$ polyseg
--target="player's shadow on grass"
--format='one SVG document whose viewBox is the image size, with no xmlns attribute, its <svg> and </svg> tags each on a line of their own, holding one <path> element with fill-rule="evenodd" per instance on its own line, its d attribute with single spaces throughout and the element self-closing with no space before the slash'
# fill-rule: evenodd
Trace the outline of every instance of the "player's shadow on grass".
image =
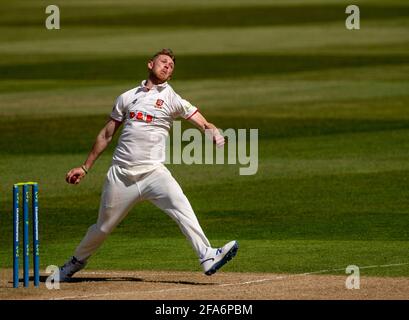
<svg viewBox="0 0 409 320">
<path fill-rule="evenodd" d="M 196 285 L 213 285 L 217 283 L 204 283 L 191 281 L 175 280 L 149 280 L 137 277 L 122 277 L 120 276 L 116 277 L 112 277 L 106 276 L 108 277 L 75 277 L 71 279 L 66 283 L 71 283 L 94 282 L 138 282 L 153 283 L 162 283 L 173 284 Z M 48 277 L 49 276 L 40 276 L 40 282 L 45 283 Z M 33 281 L 33 277 L 30 277 L 30 281 Z M 23 279 L 19 279 L 19 282 L 23 282 Z"/>
</svg>

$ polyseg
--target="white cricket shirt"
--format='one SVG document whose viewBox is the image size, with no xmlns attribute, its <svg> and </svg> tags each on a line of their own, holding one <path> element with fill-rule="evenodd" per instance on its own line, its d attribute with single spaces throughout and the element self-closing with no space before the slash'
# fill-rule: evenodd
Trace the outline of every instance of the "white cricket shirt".
<svg viewBox="0 0 409 320">
<path fill-rule="evenodd" d="M 141 85 L 122 94 L 118 97 L 110 115 L 112 119 L 123 122 L 123 129 L 113 156 L 113 164 L 117 164 L 125 168 L 140 167 L 149 167 L 160 164 L 165 162 L 165 154 L 166 139 L 168 135 L 174 119 L 181 117 L 188 119 L 196 113 L 198 109 L 187 101 L 179 96 L 167 82 L 155 86 L 150 90 L 145 87 L 146 81 L 142 81 Z"/>
</svg>

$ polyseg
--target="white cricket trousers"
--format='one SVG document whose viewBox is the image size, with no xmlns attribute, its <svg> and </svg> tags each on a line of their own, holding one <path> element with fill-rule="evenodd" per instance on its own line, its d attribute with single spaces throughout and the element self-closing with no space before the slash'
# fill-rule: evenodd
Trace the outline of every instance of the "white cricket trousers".
<svg viewBox="0 0 409 320">
<path fill-rule="evenodd" d="M 82 261 L 87 260 L 100 246 L 117 225 L 121 222 L 136 203 L 144 200 L 148 200 L 168 214 L 179 226 L 182 232 L 191 244 L 200 259 L 202 260 L 210 244 L 203 231 L 188 200 L 177 182 L 173 177 L 169 171 L 164 165 L 160 165 L 150 172 L 139 174 L 132 171 L 116 165 L 112 165 L 109 169 L 105 182 L 101 199 L 97 223 L 93 225 L 88 229 L 87 233 L 75 251 L 73 256 Z"/>
</svg>

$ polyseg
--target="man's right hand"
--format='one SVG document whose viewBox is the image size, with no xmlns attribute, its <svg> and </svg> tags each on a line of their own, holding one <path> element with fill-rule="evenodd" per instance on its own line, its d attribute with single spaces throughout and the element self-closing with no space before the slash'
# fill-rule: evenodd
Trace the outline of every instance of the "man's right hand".
<svg viewBox="0 0 409 320">
<path fill-rule="evenodd" d="M 79 184 L 82 178 L 86 175 L 85 171 L 81 167 L 77 167 L 70 170 L 66 175 L 66 182 L 72 184 Z"/>
</svg>

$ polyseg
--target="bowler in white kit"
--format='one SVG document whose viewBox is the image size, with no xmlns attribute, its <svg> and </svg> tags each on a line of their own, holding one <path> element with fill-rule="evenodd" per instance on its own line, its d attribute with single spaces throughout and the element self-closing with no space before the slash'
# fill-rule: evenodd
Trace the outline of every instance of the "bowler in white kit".
<svg viewBox="0 0 409 320">
<path fill-rule="evenodd" d="M 123 129 L 113 156 L 112 164 L 108 170 L 102 194 L 97 222 L 89 228 L 85 236 L 76 249 L 73 255 L 59 270 L 59 282 L 69 281 L 74 273 L 84 268 L 88 260 L 113 230 L 125 217 L 136 203 L 148 200 L 169 215 L 178 225 L 192 246 L 206 275 L 212 275 L 227 262 L 235 256 L 238 250 L 238 241 L 232 241 L 220 248 L 212 248 L 209 241 L 205 235 L 187 198 L 181 188 L 168 169 L 164 166 L 166 138 L 174 120 L 181 117 L 189 121 L 203 131 L 211 131 L 213 140 L 218 148 L 225 144 L 224 138 L 213 124 L 209 123 L 195 106 L 179 96 L 167 82 L 171 78 L 175 64 L 175 58 L 171 49 L 163 49 L 152 57 L 148 62 L 148 78 L 137 87 L 127 91 L 118 97 L 113 108 L 108 121 L 97 137 L 92 149 L 83 165 L 72 169 L 66 174 L 66 182 L 77 185 L 87 174 L 100 154 L 105 150 L 117 130 L 123 123 Z"/>
</svg>

